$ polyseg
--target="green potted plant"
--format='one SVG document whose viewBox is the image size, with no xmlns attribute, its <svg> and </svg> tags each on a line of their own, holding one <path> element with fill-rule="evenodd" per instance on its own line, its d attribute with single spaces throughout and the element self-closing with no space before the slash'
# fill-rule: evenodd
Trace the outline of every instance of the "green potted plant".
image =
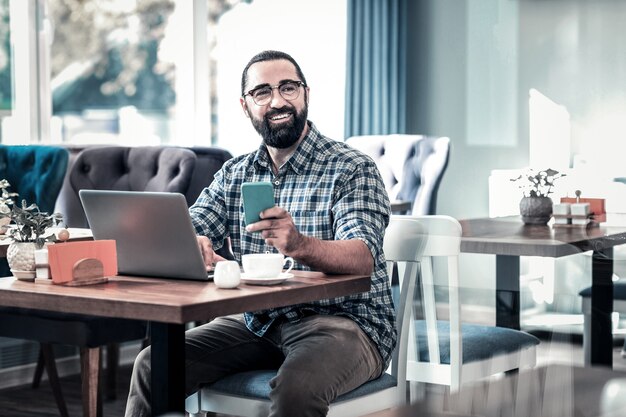
<svg viewBox="0 0 626 417">
<path fill-rule="evenodd" d="M 0 213 L 7 214 L 10 212 L 10 209 L 14 202 L 14 198 L 19 194 L 9 191 L 10 187 L 10 183 L 6 179 L 2 179 L 0 182 Z M 0 218 L 0 234 L 3 234 L 7 231 L 6 227 L 10 222 L 11 220 L 9 216 Z"/>
<path fill-rule="evenodd" d="M 520 213 L 525 224 L 532 224 L 545 225 L 551 219 L 553 203 L 549 196 L 553 191 L 554 184 L 555 180 L 566 175 L 548 167 L 548 169 L 538 170 L 529 169 L 517 177 L 510 180 L 518 183 L 518 187 L 522 190 L 524 195 L 520 202 Z"/>
<path fill-rule="evenodd" d="M 35 278 L 35 249 L 43 249 L 45 242 L 53 242 L 56 236 L 52 233 L 47 234 L 47 229 L 57 225 L 62 221 L 62 215 L 59 213 L 50 214 L 46 212 L 41 212 L 36 204 L 27 205 L 26 200 L 22 200 L 21 205 L 13 204 L 8 213 L 4 213 L 0 212 L 0 218 L 9 218 L 15 225 L 9 228 L 7 233 L 13 240 L 7 250 L 7 260 L 12 272 L 17 278 L 31 280 Z"/>
</svg>

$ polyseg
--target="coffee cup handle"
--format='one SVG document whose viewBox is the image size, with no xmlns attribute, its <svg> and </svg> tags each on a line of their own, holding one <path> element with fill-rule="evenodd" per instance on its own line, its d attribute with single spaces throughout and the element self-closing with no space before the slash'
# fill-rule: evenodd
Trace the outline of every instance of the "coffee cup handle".
<svg viewBox="0 0 626 417">
<path fill-rule="evenodd" d="M 283 272 L 285 273 L 289 273 L 292 269 L 294 265 L 294 261 L 293 258 L 289 257 L 286 257 L 284 261 L 285 263 L 289 262 L 289 267 Z"/>
</svg>

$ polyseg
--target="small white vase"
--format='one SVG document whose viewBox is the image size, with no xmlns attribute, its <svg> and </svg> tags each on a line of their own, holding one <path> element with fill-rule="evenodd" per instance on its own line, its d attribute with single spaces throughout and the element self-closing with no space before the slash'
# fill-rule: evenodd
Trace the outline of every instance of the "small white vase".
<svg viewBox="0 0 626 417">
<path fill-rule="evenodd" d="M 32 281 L 35 277 L 36 265 L 34 252 L 35 254 L 36 245 L 32 242 L 12 242 L 7 249 L 7 261 L 12 273 L 19 279 Z"/>
</svg>

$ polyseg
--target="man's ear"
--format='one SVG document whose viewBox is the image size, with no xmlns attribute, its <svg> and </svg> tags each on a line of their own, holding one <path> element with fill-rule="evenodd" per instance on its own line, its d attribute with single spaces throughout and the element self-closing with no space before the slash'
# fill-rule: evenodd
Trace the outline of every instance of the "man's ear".
<svg viewBox="0 0 626 417">
<path fill-rule="evenodd" d="M 250 118 L 250 115 L 248 110 L 247 105 L 244 98 L 240 98 L 240 104 L 246 117 Z"/>
</svg>

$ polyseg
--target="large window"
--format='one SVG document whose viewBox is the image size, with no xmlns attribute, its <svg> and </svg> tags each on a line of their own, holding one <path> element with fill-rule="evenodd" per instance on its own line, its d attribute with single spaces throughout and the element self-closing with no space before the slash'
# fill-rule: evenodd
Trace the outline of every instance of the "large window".
<svg viewBox="0 0 626 417">
<path fill-rule="evenodd" d="M 291 54 L 301 63 L 312 89 L 310 116 L 324 133 L 342 140 L 345 61 L 346 1 L 274 0 L 136 0 L 132 1 L 98 0 L 79 2 L 67 0 L 47 0 L 40 4 L 42 21 L 49 27 L 49 64 L 40 61 L 41 68 L 49 67 L 50 78 L 49 89 L 52 118 L 49 136 L 51 142 L 69 142 L 78 144 L 113 143 L 136 145 L 174 144 L 179 145 L 219 145 L 237 154 L 251 150 L 258 145 L 259 139 L 242 112 L 238 102 L 241 71 L 250 57 L 263 49 L 281 49 Z"/>
<path fill-rule="evenodd" d="M 236 154 L 250 151 L 258 146 L 260 139 L 244 116 L 239 103 L 241 71 L 249 59 L 258 52 L 265 49 L 279 49 L 291 54 L 301 66 L 311 90 L 310 96 L 309 119 L 313 121 L 323 134 L 338 140 L 343 140 L 344 128 L 344 107 L 345 85 L 347 4 L 345 0 L 256 0 L 252 3 L 240 3 L 220 19 L 216 34 L 216 47 L 210 51 L 217 66 L 216 83 L 218 101 L 215 106 L 218 123 L 215 127 L 217 136 L 216 143 Z"/>
<path fill-rule="evenodd" d="M 166 34 L 172 30 L 170 26 L 182 23 L 176 16 L 178 11 L 172 0 L 101 1 L 79 2 L 64 0 L 49 0 L 47 17 L 53 30 L 50 58 L 52 108 L 54 119 L 51 132 L 53 141 L 80 143 L 113 143 L 156 144 L 171 142 L 175 125 L 177 106 L 175 57 L 163 52 Z M 181 44 L 190 43 L 182 34 Z"/>
<path fill-rule="evenodd" d="M 10 23 L 9 0 L 0 0 L 0 118 L 4 115 L 10 114 L 13 104 L 13 88 L 12 73 L 11 56 L 12 54 L 10 38 Z"/>
</svg>

